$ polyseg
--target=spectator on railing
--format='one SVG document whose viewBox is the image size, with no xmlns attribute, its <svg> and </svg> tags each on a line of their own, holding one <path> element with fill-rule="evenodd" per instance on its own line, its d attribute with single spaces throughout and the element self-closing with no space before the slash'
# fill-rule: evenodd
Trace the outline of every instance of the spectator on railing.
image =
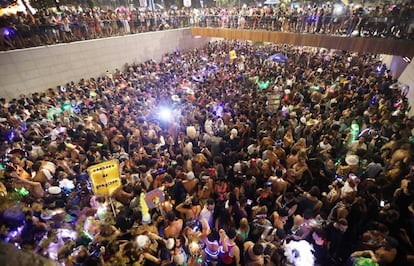
<svg viewBox="0 0 414 266">
<path fill-rule="evenodd" d="M 50 10 L 40 10 L 34 15 L 19 13 L 15 15 L 2 16 L 0 25 L 4 30 L 0 46 L 1 50 L 21 48 L 58 43 L 114 36 L 174 28 L 190 27 L 214 27 L 269 30 L 275 31 L 326 34 L 354 36 L 369 36 L 410 39 L 414 39 L 414 7 L 411 2 L 404 5 L 397 5 L 393 7 L 387 5 L 379 6 L 371 10 L 357 6 L 353 7 L 336 4 L 310 7 L 303 5 L 292 8 L 269 6 L 260 7 L 256 6 L 243 6 L 239 8 L 211 8 L 156 10 L 152 11 L 126 8 L 121 7 L 114 10 L 90 9 L 66 9 L 61 13 L 56 13 Z"/>
<path fill-rule="evenodd" d="M 63 15 L 62 17 L 61 24 L 62 22 L 61 30 L 62 38 L 64 42 L 70 42 L 72 39 L 72 31 L 70 27 L 70 21 L 68 17 L 69 16 Z"/>
</svg>

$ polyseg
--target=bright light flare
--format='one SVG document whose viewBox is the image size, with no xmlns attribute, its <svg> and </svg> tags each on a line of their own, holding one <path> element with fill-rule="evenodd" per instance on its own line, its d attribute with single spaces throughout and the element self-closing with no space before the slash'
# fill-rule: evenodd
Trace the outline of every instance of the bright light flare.
<svg viewBox="0 0 414 266">
<path fill-rule="evenodd" d="M 171 120 L 173 111 L 170 109 L 166 107 L 161 107 L 159 110 L 158 114 L 160 119 L 164 121 L 168 121 Z"/>
<path fill-rule="evenodd" d="M 343 15 L 345 10 L 343 5 L 339 4 L 334 4 L 333 13 L 334 16 L 339 16 Z"/>
</svg>

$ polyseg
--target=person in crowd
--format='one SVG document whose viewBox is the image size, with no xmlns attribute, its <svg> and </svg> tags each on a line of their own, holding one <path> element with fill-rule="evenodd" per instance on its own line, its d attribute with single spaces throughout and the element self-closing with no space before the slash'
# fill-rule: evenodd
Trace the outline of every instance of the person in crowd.
<svg viewBox="0 0 414 266">
<path fill-rule="evenodd" d="M 167 30 L 172 28 L 188 26 L 190 21 L 191 26 L 225 27 L 270 30 L 280 30 L 294 32 L 305 32 L 313 34 L 345 35 L 352 38 L 357 31 L 357 36 L 373 36 L 385 38 L 399 38 L 413 40 L 412 5 L 407 4 L 402 10 L 397 4 L 391 8 L 384 4 L 379 12 L 380 6 L 372 9 L 366 9 L 359 6 L 331 5 L 326 6 L 321 4 L 311 8 L 297 7 L 282 7 L 277 13 L 276 6 L 253 6 L 230 10 L 223 6 L 222 8 L 212 7 L 190 8 L 182 13 L 171 9 L 167 11 L 156 9 L 151 11 L 132 8 L 118 7 L 114 10 L 101 7 L 87 7 L 77 8 L 68 6 L 62 13 L 59 9 L 43 8 L 36 13 L 24 12 L 11 13 L 2 15 L 1 20 L 0 49 L 4 50 L 25 48 L 34 46 L 107 37 L 130 34 L 137 34 L 147 31 Z M 221 23 L 202 23 L 204 17 L 208 21 L 223 22 Z"/>
<path fill-rule="evenodd" d="M 221 229 L 219 231 L 221 247 L 219 257 L 219 261 L 218 265 L 236 265 L 236 266 L 240 265 L 240 250 L 235 241 L 237 234 L 235 230 L 231 228 L 227 233 L 225 230 Z"/>
<path fill-rule="evenodd" d="M 286 47 L 276 44 L 257 47 L 240 41 L 217 41 L 195 51 L 167 53 L 159 63 L 152 60 L 134 64 L 96 78 L 87 78 L 52 89 L 12 99 L 0 99 L 1 177 L 1 240 L 50 258 L 60 263 L 96 263 L 102 265 L 126 265 L 136 263 L 171 265 L 269 265 L 286 265 L 285 248 L 302 241 L 314 250 L 313 259 L 320 265 L 343 265 L 367 255 L 385 265 L 406 265 L 413 254 L 413 185 L 410 138 L 414 123 L 406 114 L 408 105 L 398 89 L 388 89 L 395 80 L 384 72 L 376 72 L 377 62 L 369 55 L 302 47 Z M 114 160 L 118 162 L 119 186 L 107 195 L 99 195 L 89 167 Z M 273 113 L 266 108 L 268 97 L 275 85 L 283 101 Z M 262 53 L 272 54 L 282 50 L 289 59 L 283 65 L 260 58 Z M 157 107 L 160 103 L 170 107 L 174 117 L 169 121 L 161 121 Z M 142 14 L 152 28 L 158 20 L 167 20 L 163 13 Z M 108 16 L 125 20 L 115 31 L 126 34 L 127 10 Z M 249 13 L 262 16 L 258 10 L 246 10 L 245 27 L 250 27 Z M 243 56 L 229 61 L 226 55 L 232 50 Z M 82 38 L 83 31 L 73 28 L 73 39 Z M 373 131 L 355 132 L 357 123 L 361 129 L 371 126 Z M 261 91 L 258 85 L 268 81 L 272 85 Z M 237 11 L 229 10 L 229 25 L 233 23 L 231 16 Z M 309 92 L 317 88 L 320 94 L 316 96 Z M 310 10 L 309 14 L 322 14 L 319 10 Z M 272 18 L 264 12 L 265 21 Z M 296 253 L 291 249 L 289 260 Z M 177 14 L 188 15 L 186 10 Z"/>
<path fill-rule="evenodd" d="M 264 265 L 264 249 L 262 244 L 258 243 L 254 243 L 250 241 L 248 241 L 243 244 L 244 249 L 244 265 L 249 266 L 260 265 Z"/>
</svg>

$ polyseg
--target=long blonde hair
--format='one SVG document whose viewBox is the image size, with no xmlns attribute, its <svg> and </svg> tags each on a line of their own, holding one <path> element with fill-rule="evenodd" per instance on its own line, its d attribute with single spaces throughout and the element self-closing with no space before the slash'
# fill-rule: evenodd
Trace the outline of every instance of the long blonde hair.
<svg viewBox="0 0 414 266">
<path fill-rule="evenodd" d="M 240 221 L 240 224 L 239 229 L 242 231 L 247 231 L 249 228 L 249 224 L 247 218 L 243 217 Z"/>
</svg>

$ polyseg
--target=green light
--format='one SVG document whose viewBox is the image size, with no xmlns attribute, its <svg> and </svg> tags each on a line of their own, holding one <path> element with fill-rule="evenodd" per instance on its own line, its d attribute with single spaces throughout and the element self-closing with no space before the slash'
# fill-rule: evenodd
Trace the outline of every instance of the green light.
<svg viewBox="0 0 414 266">
<path fill-rule="evenodd" d="M 16 188 L 14 189 L 19 195 L 24 196 L 28 195 L 29 193 L 30 192 L 23 187 L 19 189 Z"/>
<path fill-rule="evenodd" d="M 203 263 L 203 259 L 200 257 L 198 257 L 197 262 L 197 263 L 201 263 L 199 264 Z"/>
<path fill-rule="evenodd" d="M 262 91 L 268 88 L 270 84 L 270 81 L 262 81 L 264 82 L 259 82 L 258 85 L 260 91 Z"/>
<path fill-rule="evenodd" d="M 313 85 L 315 86 L 311 86 L 310 89 L 311 90 L 315 91 L 319 91 L 320 90 L 320 86 L 318 85 Z"/>
<path fill-rule="evenodd" d="M 51 120 L 54 120 L 56 115 L 57 117 L 61 112 L 62 111 L 61 108 L 58 108 L 52 107 L 48 109 L 47 117 Z"/>
<path fill-rule="evenodd" d="M 356 140 L 359 133 L 359 128 L 360 130 L 359 126 L 355 120 L 353 120 L 351 126 L 351 131 L 352 137 L 350 141 L 352 141 Z"/>
<path fill-rule="evenodd" d="M 359 131 L 359 125 L 356 123 L 352 123 L 351 128 L 351 129 L 355 131 Z"/>
<path fill-rule="evenodd" d="M 370 258 L 357 257 L 354 261 L 354 265 L 359 266 L 378 266 L 379 264 L 375 262 Z"/>
<path fill-rule="evenodd" d="M 71 104 L 63 104 L 61 108 L 63 111 L 69 111 L 67 110 L 71 111 L 72 109 L 72 108 Z"/>
<path fill-rule="evenodd" d="M 93 240 L 93 236 L 88 232 L 89 231 L 83 230 L 83 234 L 90 239 Z"/>
</svg>

